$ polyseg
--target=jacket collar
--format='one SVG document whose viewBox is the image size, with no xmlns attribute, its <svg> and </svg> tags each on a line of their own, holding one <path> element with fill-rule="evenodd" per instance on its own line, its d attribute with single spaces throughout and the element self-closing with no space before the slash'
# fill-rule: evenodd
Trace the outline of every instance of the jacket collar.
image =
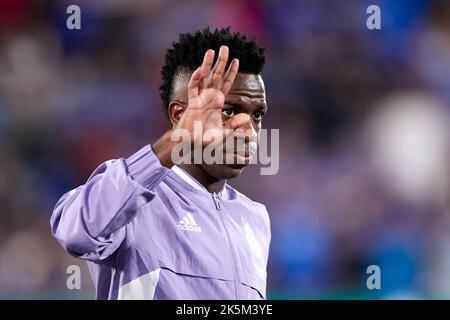
<svg viewBox="0 0 450 320">
<path fill-rule="evenodd" d="M 178 176 L 192 187 L 197 190 L 203 191 L 209 193 L 207 194 L 211 194 L 204 186 L 182 168 L 176 165 L 174 165 L 171 169 L 172 171 L 178 175 Z M 222 197 L 225 196 L 226 190 L 226 183 L 220 192 L 218 192 L 218 195 Z"/>
</svg>

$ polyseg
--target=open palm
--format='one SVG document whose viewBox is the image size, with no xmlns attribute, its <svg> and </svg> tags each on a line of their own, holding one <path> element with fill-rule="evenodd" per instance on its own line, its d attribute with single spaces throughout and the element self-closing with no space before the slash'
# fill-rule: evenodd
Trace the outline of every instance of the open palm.
<svg viewBox="0 0 450 320">
<path fill-rule="evenodd" d="M 213 68 L 213 64 L 215 53 L 213 50 L 208 50 L 205 54 L 202 65 L 193 72 L 188 85 L 188 104 L 175 129 L 179 128 L 186 129 L 191 133 L 191 137 L 196 141 L 202 138 L 202 145 L 209 143 L 203 140 L 203 133 L 208 130 L 212 129 L 225 131 L 222 119 L 222 109 L 224 105 L 225 97 L 230 90 L 238 73 L 239 63 L 238 59 L 233 59 L 227 71 L 225 69 L 228 59 L 229 51 L 227 46 L 221 46 L 219 53 L 218 58 Z M 200 121 L 202 125 L 202 137 L 198 137 L 194 136 L 194 125 L 196 121 Z"/>
</svg>

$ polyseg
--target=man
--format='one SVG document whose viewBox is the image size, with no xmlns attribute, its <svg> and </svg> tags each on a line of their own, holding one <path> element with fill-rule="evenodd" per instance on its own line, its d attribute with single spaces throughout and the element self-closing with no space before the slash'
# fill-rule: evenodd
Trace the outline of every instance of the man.
<svg viewBox="0 0 450 320">
<path fill-rule="evenodd" d="M 266 270 L 270 239 L 269 218 L 265 206 L 252 201 L 228 185 L 226 181 L 239 175 L 251 159 L 251 144 L 258 140 L 262 118 L 267 110 L 264 85 L 260 74 L 265 61 L 264 50 L 239 33 L 232 33 L 229 28 L 211 31 L 207 28 L 192 34 L 182 34 L 179 40 L 167 52 L 162 74 L 161 96 L 172 127 L 151 145 L 146 146 L 128 158 L 107 161 L 98 167 L 85 184 L 63 195 L 56 205 L 51 220 L 51 232 L 72 256 L 87 260 L 96 289 L 97 299 L 266 299 Z M 209 164 L 184 162 L 174 165 L 173 151 L 179 141 L 173 138 L 175 132 L 186 132 L 203 149 L 213 142 L 195 132 L 195 123 L 201 123 L 203 135 L 209 129 L 222 132 L 224 138 L 231 136 L 225 132 L 246 132 L 232 138 L 245 140 L 245 154 L 240 154 L 222 144 L 221 150 L 228 161 Z"/>
</svg>

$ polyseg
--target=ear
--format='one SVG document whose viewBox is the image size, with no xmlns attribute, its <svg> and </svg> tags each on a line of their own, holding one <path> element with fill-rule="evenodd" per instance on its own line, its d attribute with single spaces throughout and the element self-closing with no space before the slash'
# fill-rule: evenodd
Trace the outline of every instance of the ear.
<svg viewBox="0 0 450 320">
<path fill-rule="evenodd" d="M 175 101 L 171 101 L 168 107 L 168 113 L 169 117 L 172 127 L 174 127 L 178 122 L 183 114 L 185 109 L 187 106 L 187 104 L 178 100 L 173 100 Z"/>
</svg>

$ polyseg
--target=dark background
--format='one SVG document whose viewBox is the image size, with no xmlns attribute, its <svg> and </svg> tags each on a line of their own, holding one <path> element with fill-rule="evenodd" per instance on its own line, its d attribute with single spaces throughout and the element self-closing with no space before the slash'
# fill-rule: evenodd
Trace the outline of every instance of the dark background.
<svg viewBox="0 0 450 320">
<path fill-rule="evenodd" d="M 62 1 L 0 0 L 0 298 L 78 299 L 93 298 L 94 292 L 86 264 L 68 256 L 50 235 L 49 220 L 55 203 L 63 193 L 83 183 L 99 164 L 108 159 L 128 156 L 145 144 L 152 143 L 167 129 L 158 90 L 165 51 L 180 34 L 208 26 L 227 26 L 255 37 L 267 50 L 267 66 L 264 72 L 269 110 L 263 126 L 280 130 L 280 169 L 277 175 L 262 177 L 254 166 L 231 184 L 255 200 L 266 204 L 272 220 L 272 240 L 268 271 L 268 298 L 375 298 L 450 298 L 450 176 L 449 172 L 450 136 L 450 1 L 274 1 L 170 1 L 152 0 Z M 73 264 L 80 265 L 82 272 L 82 290 L 68 290 L 66 268 Z M 371 263 L 381 267 L 381 290 L 368 290 L 366 269 Z M 72 3 L 81 7 L 81 30 L 68 30 L 66 9 Z M 381 30 L 368 30 L 366 7 L 376 3 L 381 9 Z"/>
</svg>

